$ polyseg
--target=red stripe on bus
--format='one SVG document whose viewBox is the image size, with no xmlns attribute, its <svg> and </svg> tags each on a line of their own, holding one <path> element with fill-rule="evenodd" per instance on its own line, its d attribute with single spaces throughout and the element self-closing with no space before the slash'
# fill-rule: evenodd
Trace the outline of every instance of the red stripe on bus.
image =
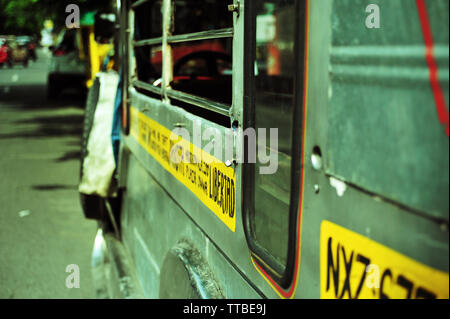
<svg viewBox="0 0 450 319">
<path fill-rule="evenodd" d="M 449 115 L 447 110 L 446 103 L 442 89 L 439 82 L 438 73 L 438 67 L 434 55 L 434 42 L 427 11 L 426 5 L 424 0 L 416 0 L 417 7 L 423 35 L 425 44 L 425 57 L 428 65 L 430 82 L 434 96 L 435 104 L 436 109 L 440 123 L 444 126 L 446 135 L 449 136 Z"/>
</svg>

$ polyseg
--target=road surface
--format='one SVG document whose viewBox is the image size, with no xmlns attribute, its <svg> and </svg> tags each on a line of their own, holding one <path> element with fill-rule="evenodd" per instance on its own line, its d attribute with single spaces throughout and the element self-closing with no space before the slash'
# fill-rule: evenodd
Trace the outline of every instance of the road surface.
<svg viewBox="0 0 450 319">
<path fill-rule="evenodd" d="M 90 257 L 96 230 L 96 222 L 85 219 L 81 210 L 77 189 L 79 169 L 80 139 L 83 117 L 84 98 L 77 92 L 67 92 L 55 101 L 49 102 L 46 98 L 46 71 L 49 58 L 43 51 L 38 51 L 38 61 L 29 63 L 28 69 L 18 65 L 12 69 L 0 68 L 0 282 L 0 298 L 95 298 L 90 269 Z M 75 271 L 66 272 L 67 267 L 74 264 L 78 266 L 80 288 L 67 288 L 66 281 L 72 285 L 76 284 Z"/>
</svg>

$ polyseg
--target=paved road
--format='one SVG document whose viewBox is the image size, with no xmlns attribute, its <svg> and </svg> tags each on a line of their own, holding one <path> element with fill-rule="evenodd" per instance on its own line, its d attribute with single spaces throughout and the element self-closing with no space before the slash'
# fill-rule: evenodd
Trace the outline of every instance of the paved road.
<svg viewBox="0 0 450 319">
<path fill-rule="evenodd" d="M 48 58 L 43 52 L 39 52 L 39 60 L 25 68 L 16 65 L 13 69 L 0 69 L 0 298 L 94 298 L 94 293 L 90 269 L 90 256 L 96 231 L 96 222 L 84 219 L 79 202 L 77 188 L 79 167 L 80 139 L 83 115 L 83 100 L 77 92 L 67 92 L 54 102 L 47 101 L 45 89 Z M 71 264 L 79 265 L 80 272 L 80 288 L 66 288 L 66 278 L 72 273 L 66 273 L 66 267 Z"/>
</svg>

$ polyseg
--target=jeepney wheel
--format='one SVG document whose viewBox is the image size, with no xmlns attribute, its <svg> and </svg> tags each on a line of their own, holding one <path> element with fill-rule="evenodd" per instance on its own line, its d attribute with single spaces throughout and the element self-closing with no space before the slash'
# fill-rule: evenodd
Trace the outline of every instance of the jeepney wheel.
<svg viewBox="0 0 450 319">
<path fill-rule="evenodd" d="M 28 59 L 26 59 L 25 61 L 24 59 L 23 65 L 24 67 L 28 67 Z"/>
</svg>

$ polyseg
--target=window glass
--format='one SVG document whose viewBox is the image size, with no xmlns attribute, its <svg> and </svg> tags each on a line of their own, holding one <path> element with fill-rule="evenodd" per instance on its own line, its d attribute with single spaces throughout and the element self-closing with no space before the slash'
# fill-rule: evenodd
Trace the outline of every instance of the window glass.
<svg viewBox="0 0 450 319">
<path fill-rule="evenodd" d="M 267 155 L 269 151 L 270 128 L 278 128 L 278 158 L 278 170 L 273 174 L 261 175 L 259 169 L 261 165 L 255 164 L 254 199 L 254 211 L 252 225 L 252 234 L 257 244 L 271 255 L 281 266 L 286 264 L 288 248 L 289 228 L 289 208 L 291 184 L 291 160 L 294 98 L 293 94 L 295 65 L 294 60 L 294 38 L 295 12 L 294 0 L 264 1 L 258 0 L 256 4 L 256 44 L 255 79 L 255 129 L 266 128 L 266 139 Z"/>
<path fill-rule="evenodd" d="M 191 33 L 226 28 L 231 28 L 233 23 L 232 16 L 228 10 L 227 6 L 229 1 L 217 0 L 197 0 L 181 1 L 175 0 L 174 13 L 175 20 L 173 32 L 174 35 Z"/>
<path fill-rule="evenodd" d="M 138 41 L 148 39 L 162 37 L 162 14 L 161 12 L 162 0 L 154 0 L 141 5 L 135 10 L 134 25 L 134 41 Z M 159 43 L 158 45 L 148 46 L 141 46 L 135 47 L 134 51 L 136 62 L 137 76 L 139 80 L 152 84 L 156 81 L 161 78 L 162 68 L 162 47 Z"/>
<path fill-rule="evenodd" d="M 232 38 L 221 38 L 208 40 L 183 42 L 172 46 L 174 70 L 174 77 L 171 85 L 173 89 L 225 104 L 232 104 Z M 174 1 L 174 18 L 172 31 L 173 35 L 178 35 L 233 27 L 233 14 L 228 11 L 228 2 L 220 0 L 193 0 L 189 1 Z"/>
<path fill-rule="evenodd" d="M 173 64 L 174 62 L 173 82 L 170 84 L 173 89 L 205 98 L 226 104 L 231 104 L 232 92 L 232 64 L 231 39 L 218 39 L 216 40 L 211 40 L 187 42 L 172 46 Z"/>
</svg>

